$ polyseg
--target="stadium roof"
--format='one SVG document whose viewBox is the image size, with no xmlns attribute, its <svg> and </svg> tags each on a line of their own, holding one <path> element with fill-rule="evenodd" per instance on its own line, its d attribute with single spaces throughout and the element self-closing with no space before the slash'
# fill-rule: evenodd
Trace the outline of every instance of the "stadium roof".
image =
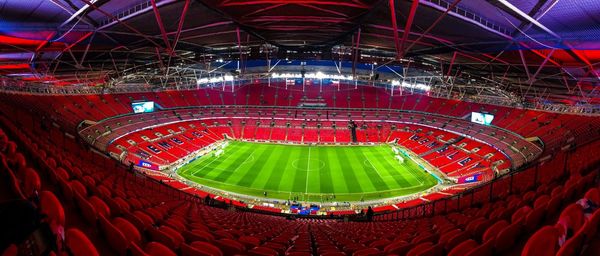
<svg viewBox="0 0 600 256">
<path fill-rule="evenodd" d="M 481 87 L 492 86 L 531 98 L 574 105 L 600 103 L 600 17 L 600 1 L 594 0 L 289 0 L 0 0 L 0 75 L 4 81 L 38 82 L 57 85 L 83 84 L 98 85 L 126 76 L 128 72 L 144 72 L 168 78 L 177 75 L 175 67 L 191 67 L 208 71 L 215 60 L 289 59 L 326 60 L 340 60 L 399 65 L 421 69 L 444 76 L 451 82 L 454 77 L 461 78 L 462 86 L 476 94 Z"/>
</svg>

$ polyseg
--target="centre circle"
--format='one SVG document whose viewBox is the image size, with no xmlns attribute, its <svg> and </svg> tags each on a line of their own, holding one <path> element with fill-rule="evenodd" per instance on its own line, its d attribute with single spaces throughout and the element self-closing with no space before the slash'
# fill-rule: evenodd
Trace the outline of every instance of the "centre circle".
<svg viewBox="0 0 600 256">
<path fill-rule="evenodd" d="M 318 159 L 300 158 L 295 160 L 291 163 L 292 167 L 300 171 L 318 171 L 325 167 L 325 162 Z"/>
</svg>

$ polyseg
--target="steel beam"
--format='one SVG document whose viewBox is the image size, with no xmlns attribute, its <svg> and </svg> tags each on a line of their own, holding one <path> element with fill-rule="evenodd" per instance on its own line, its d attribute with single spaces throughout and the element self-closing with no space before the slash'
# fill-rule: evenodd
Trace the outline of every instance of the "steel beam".
<svg viewBox="0 0 600 256">
<path fill-rule="evenodd" d="M 419 0 L 413 0 L 409 14 L 404 30 L 401 42 L 400 43 L 400 58 L 404 57 L 405 52 L 404 49 L 405 44 L 408 37 L 410 33 L 415 14 L 419 4 Z"/>
<path fill-rule="evenodd" d="M 58 26 L 58 30 L 59 29 L 69 24 L 72 20 L 76 18 L 90 8 L 90 5 L 85 5 L 82 7 L 70 16 L 68 19 Z M 93 5 L 94 4 L 99 0 L 92 0 L 90 1 Z"/>
<path fill-rule="evenodd" d="M 393 0 L 389 0 L 389 6 L 391 17 L 391 21 L 393 30 L 394 40 L 396 52 L 396 59 L 399 60 L 400 58 L 401 53 L 399 37 L 397 23 L 395 7 L 395 1 Z"/>
<path fill-rule="evenodd" d="M 560 36 L 555 33 L 551 30 L 546 27 L 537 20 L 528 15 L 512 4 L 506 0 L 494 0 L 497 2 L 503 5 L 510 10 L 515 13 L 522 18 L 551 35 L 559 39 L 560 39 Z"/>
<path fill-rule="evenodd" d="M 161 32 L 162 37 L 165 44 L 167 48 L 167 51 L 170 52 L 172 51 L 172 48 L 169 40 L 167 36 L 165 27 L 161 17 L 160 12 L 156 4 L 156 0 L 151 0 L 152 5 L 156 21 L 158 25 Z"/>
<path fill-rule="evenodd" d="M 448 68 L 446 76 L 449 77 L 451 75 L 451 71 L 457 55 L 457 54 L 456 50 L 453 54 L 453 56 L 451 60 L 450 64 Z"/>
<path fill-rule="evenodd" d="M 355 46 L 353 50 L 353 55 L 354 53 L 353 60 L 353 64 L 352 69 L 353 77 L 356 77 L 356 66 L 358 61 L 359 49 L 361 33 L 361 29 L 360 26 L 357 32 L 357 37 Z"/>
<path fill-rule="evenodd" d="M 446 11 L 437 18 L 418 38 L 409 45 L 405 51 L 406 52 L 407 52 L 411 49 L 426 35 L 430 33 L 430 32 L 450 11 L 455 8 L 457 4 L 461 2 L 461 0 L 455 0 L 446 10 Z"/>
<path fill-rule="evenodd" d="M 113 19 L 138 35 L 142 37 L 152 44 L 157 47 L 163 48 L 164 47 L 157 43 L 148 36 L 144 34 L 138 30 L 109 13 L 103 10 L 96 6 L 88 0 L 80 0 L 82 1 L 93 8 L 95 10 L 101 13 L 105 16 L 111 19 Z M 99 30 L 98 28 L 97 31 Z"/>
</svg>

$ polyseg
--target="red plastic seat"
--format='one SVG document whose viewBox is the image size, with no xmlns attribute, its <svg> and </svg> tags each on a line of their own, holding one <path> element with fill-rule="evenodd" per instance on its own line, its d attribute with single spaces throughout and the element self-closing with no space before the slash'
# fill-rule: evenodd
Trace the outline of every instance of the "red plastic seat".
<svg viewBox="0 0 600 256">
<path fill-rule="evenodd" d="M 369 244 L 370 247 L 376 248 L 380 250 L 384 250 L 382 249 L 391 243 L 392 242 L 386 239 L 381 239 L 379 240 L 374 241 Z"/>
<path fill-rule="evenodd" d="M 600 189 L 596 188 L 591 188 L 593 189 L 589 189 L 584 196 L 584 198 L 585 198 L 592 201 L 593 202 L 597 205 L 600 205 Z"/>
<path fill-rule="evenodd" d="M 140 244 L 142 240 L 141 235 L 138 230 L 135 226 L 125 219 L 120 217 L 118 217 L 113 220 L 112 219 L 112 224 L 127 238 L 129 242 L 137 244 Z"/>
<path fill-rule="evenodd" d="M 598 231 L 600 227 L 600 210 L 596 210 L 592 215 L 588 221 L 586 222 L 582 228 L 582 231 L 587 239 L 586 243 L 587 242 L 589 242 L 593 240 L 598 233 Z"/>
<path fill-rule="evenodd" d="M 77 229 L 71 228 L 66 231 L 65 240 L 65 244 L 71 255 L 76 256 L 99 256 L 98 252 L 92 243 L 84 233 Z"/>
<path fill-rule="evenodd" d="M 70 179 L 70 175 L 68 173 L 64 168 L 60 167 L 59 167 L 54 170 L 54 175 L 55 173 L 56 177 L 64 180 L 67 181 Z"/>
<path fill-rule="evenodd" d="M 118 255 L 125 255 L 131 244 L 124 234 L 111 223 L 103 216 L 99 216 L 99 225 L 101 230 L 104 234 L 104 236 L 110 246 L 120 254 Z"/>
<path fill-rule="evenodd" d="M 260 245 L 260 241 L 258 238 L 249 236 L 242 236 L 238 238 L 238 242 L 242 243 L 245 246 L 246 250 L 249 250 Z"/>
<path fill-rule="evenodd" d="M 76 193 L 75 198 L 75 200 L 85 220 L 89 222 L 91 224 L 95 225 L 98 218 L 98 214 L 96 210 L 92 204 L 87 200 L 83 198 L 84 197 Z"/>
<path fill-rule="evenodd" d="M 433 243 L 429 242 L 425 242 L 417 245 L 411 249 L 407 252 L 406 256 L 417 256 L 421 254 L 423 252 L 433 247 Z"/>
<path fill-rule="evenodd" d="M 551 226 L 544 226 L 532 235 L 526 243 L 521 255 L 524 256 L 553 256 L 557 253 L 559 233 L 555 227 Z"/>
<path fill-rule="evenodd" d="M 343 252 L 339 251 L 332 251 L 330 252 L 326 252 L 319 255 L 321 256 L 347 256 L 347 254 Z"/>
<path fill-rule="evenodd" d="M 214 241 L 215 237 L 210 233 L 206 231 L 202 230 L 187 230 L 182 233 L 182 234 L 187 242 L 201 241 L 210 242 Z"/>
<path fill-rule="evenodd" d="M 380 250 L 376 248 L 364 248 L 366 249 L 362 249 L 355 252 L 354 253 L 353 255 L 358 256 L 375 256 L 384 255 L 383 251 Z"/>
<path fill-rule="evenodd" d="M 24 176 L 23 187 L 22 192 L 26 195 L 24 196 L 29 197 L 33 196 L 36 191 L 40 191 L 41 187 L 41 181 L 39 176 L 35 170 L 31 168 L 26 168 L 24 171 Z"/>
<path fill-rule="evenodd" d="M 496 237 L 500 231 L 509 225 L 509 223 L 505 220 L 500 220 L 489 227 L 485 232 L 483 236 L 482 241 L 485 242 L 491 240 L 495 240 Z"/>
<path fill-rule="evenodd" d="M 580 229 L 578 232 L 574 234 L 574 236 L 570 238 L 561 246 L 556 255 L 561 256 L 580 255 L 584 242 L 585 237 L 583 232 Z"/>
<path fill-rule="evenodd" d="M 313 255 L 309 252 L 296 251 L 292 252 L 287 252 L 285 256 L 311 256 Z"/>
<path fill-rule="evenodd" d="M 87 199 L 89 202 L 94 208 L 98 214 L 107 218 L 111 216 L 110 209 L 106 203 L 103 200 L 96 196 L 93 196 Z"/>
<path fill-rule="evenodd" d="M 136 211 L 131 214 L 136 217 L 140 222 L 139 224 L 143 227 L 141 229 L 138 225 L 138 229 L 142 230 L 146 230 L 151 227 L 154 223 L 154 220 L 150 216 L 145 213 L 141 211 Z"/>
<path fill-rule="evenodd" d="M 532 211 L 532 208 L 528 206 L 523 206 L 513 213 L 511 217 L 511 223 L 515 223 L 519 222 L 524 221 L 528 213 Z"/>
<path fill-rule="evenodd" d="M 582 207 L 578 204 L 573 203 L 566 207 L 561 213 L 557 224 L 561 227 L 571 230 L 573 234 L 577 233 L 583 225 L 585 221 L 585 216 L 584 216 Z M 565 233 L 568 231 L 566 230 L 558 230 Z"/>
<path fill-rule="evenodd" d="M 535 208 L 528 213 L 525 219 L 524 224 L 525 230 L 529 232 L 533 232 L 533 231 L 537 230 L 540 224 L 544 219 L 546 213 L 545 208 L 546 207 L 538 207 L 540 208 Z"/>
<path fill-rule="evenodd" d="M 271 248 L 265 247 L 256 247 L 248 251 L 248 255 L 253 256 L 277 256 L 278 254 L 278 252 Z"/>
<path fill-rule="evenodd" d="M 234 240 L 226 238 L 224 238 L 219 240 L 215 241 L 215 244 L 222 250 L 225 255 L 232 255 L 244 253 L 245 249 L 244 245 Z"/>
<path fill-rule="evenodd" d="M 182 244 L 181 247 L 182 256 L 222 256 L 223 252 L 217 247 L 209 243 L 201 241 L 197 241 L 190 244 L 191 245 L 186 244 Z"/>
<path fill-rule="evenodd" d="M 84 196 L 87 196 L 87 191 L 86 187 L 82 183 L 77 180 L 71 180 L 69 183 L 74 193 L 76 193 L 80 194 Z"/>
<path fill-rule="evenodd" d="M 536 208 L 545 207 L 551 199 L 550 196 L 546 195 L 540 195 L 534 202 L 534 206 L 533 204 L 534 209 Z"/>
<path fill-rule="evenodd" d="M 467 232 L 463 231 L 462 231 L 458 233 L 449 238 L 444 247 L 445 250 L 448 251 L 452 250 L 455 246 L 468 239 L 469 239 L 469 236 Z"/>
<path fill-rule="evenodd" d="M 468 239 L 459 244 L 452 249 L 448 254 L 448 256 L 460 256 L 464 255 L 479 246 L 479 244 L 475 241 L 471 239 Z"/>
<path fill-rule="evenodd" d="M 496 237 L 495 243 L 496 253 L 502 253 L 513 247 L 514 243 L 519 239 L 521 232 L 522 225 L 519 223 L 513 223 L 501 230 Z"/>
<path fill-rule="evenodd" d="M 178 255 L 166 246 L 160 243 L 156 242 L 148 242 L 144 248 L 145 253 L 152 256 L 176 256 Z"/>
<path fill-rule="evenodd" d="M 184 239 L 182 235 L 168 226 L 162 226 L 158 228 L 151 228 L 147 230 L 153 240 L 157 241 L 164 244 L 170 248 L 178 248 L 180 244 L 184 242 Z"/>
<path fill-rule="evenodd" d="M 12 244 L 2 252 L 1 256 L 18 256 L 19 254 L 18 247 L 16 245 Z"/>
<path fill-rule="evenodd" d="M 465 252 L 465 256 L 491 256 L 493 252 L 493 241 L 488 241 L 474 248 L 468 252 Z"/>
<path fill-rule="evenodd" d="M 384 252 L 387 254 L 393 254 L 402 255 L 409 251 L 414 245 L 415 244 L 408 243 L 404 241 L 396 241 L 384 247 Z"/>
<path fill-rule="evenodd" d="M 53 232 L 58 233 L 61 228 L 65 226 L 65 215 L 64 210 L 60 202 L 52 192 L 48 191 L 42 191 L 40 194 L 40 203 L 41 213 L 47 215 L 47 220 Z"/>
</svg>

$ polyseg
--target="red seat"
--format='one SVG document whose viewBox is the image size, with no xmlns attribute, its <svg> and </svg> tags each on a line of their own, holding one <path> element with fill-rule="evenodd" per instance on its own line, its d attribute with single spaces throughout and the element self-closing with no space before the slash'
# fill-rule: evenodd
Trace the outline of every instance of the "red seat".
<svg viewBox="0 0 600 256">
<path fill-rule="evenodd" d="M 87 196 L 87 190 L 85 186 L 80 182 L 76 180 L 71 180 L 69 183 L 73 191 L 73 192 L 78 193 L 84 196 Z"/>
<path fill-rule="evenodd" d="M 182 256 L 222 256 L 223 252 L 217 247 L 209 243 L 201 241 L 197 241 L 190 244 L 191 245 L 186 244 L 182 244 L 181 247 Z"/>
<path fill-rule="evenodd" d="M 524 256 L 555 256 L 558 246 L 559 231 L 555 227 L 551 226 L 544 226 L 532 235 L 526 243 L 521 255 Z"/>
<path fill-rule="evenodd" d="M 597 205 L 600 205 L 600 189 L 596 188 L 592 188 L 587 191 L 584 197 L 585 198 L 592 201 L 593 202 Z"/>
<path fill-rule="evenodd" d="M 214 241 L 215 237 L 211 234 L 209 232 L 202 230 L 187 230 L 182 233 L 182 234 L 187 242 L 201 241 L 210 242 Z"/>
<path fill-rule="evenodd" d="M 247 250 L 251 249 L 260 245 L 260 241 L 258 238 L 249 236 L 240 236 L 242 237 L 238 238 L 238 242 L 242 243 L 245 247 Z"/>
<path fill-rule="evenodd" d="M 141 235 L 138 230 L 135 226 L 125 219 L 120 217 L 116 217 L 112 222 L 113 225 L 126 237 L 129 242 L 137 244 L 140 244 L 142 240 Z"/>
<path fill-rule="evenodd" d="M 63 168 L 61 167 L 59 167 L 54 170 L 54 174 L 55 174 L 57 178 L 60 178 L 66 181 L 68 181 L 70 178 L 70 176 L 67 171 Z"/>
<path fill-rule="evenodd" d="M 83 198 L 84 197 L 76 193 L 75 198 L 75 200 L 85 220 L 89 222 L 91 224 L 95 225 L 98 218 L 98 214 L 96 210 L 92 204 L 87 200 Z"/>
<path fill-rule="evenodd" d="M 493 241 L 488 241 L 474 248 L 465 254 L 465 256 L 491 256 L 493 252 Z"/>
<path fill-rule="evenodd" d="M 18 256 L 19 254 L 18 247 L 16 245 L 12 244 L 2 252 L 1 256 Z"/>
<path fill-rule="evenodd" d="M 513 223 L 501 230 L 498 234 L 496 238 L 495 244 L 496 252 L 500 253 L 504 252 L 513 247 L 514 243 L 519 239 L 521 232 L 522 225 L 519 223 Z"/>
<path fill-rule="evenodd" d="M 168 226 L 162 226 L 158 228 L 160 229 L 159 230 L 169 235 L 174 242 L 175 244 L 175 248 L 179 247 L 180 244 L 184 242 L 185 239 L 184 238 L 181 234 L 181 233 Z"/>
<path fill-rule="evenodd" d="M 111 216 L 110 209 L 106 203 L 103 200 L 96 196 L 93 196 L 87 199 L 89 202 L 94 208 L 98 214 L 107 218 Z"/>
<path fill-rule="evenodd" d="M 335 251 L 337 252 L 328 252 L 320 254 L 320 256 L 348 256 L 343 252 Z"/>
<path fill-rule="evenodd" d="M 489 227 L 485 232 L 483 236 L 482 241 L 485 242 L 491 240 L 495 240 L 496 237 L 500 231 L 509 225 L 509 223 L 505 220 L 500 220 Z"/>
<path fill-rule="evenodd" d="M 406 241 L 397 241 L 388 245 L 384 248 L 384 252 L 387 254 L 393 254 L 402 255 L 409 251 L 414 245 L 415 244 L 404 242 Z"/>
<path fill-rule="evenodd" d="M 131 246 L 130 251 L 132 256 L 149 256 L 144 250 L 137 245 L 135 244 L 131 244 Z"/>
<path fill-rule="evenodd" d="M 298 251 L 296 252 L 287 252 L 285 256 L 311 256 L 313 255 L 309 252 L 302 252 Z"/>
<path fill-rule="evenodd" d="M 511 217 L 511 223 L 515 223 L 517 222 L 524 221 L 524 220 L 528 213 L 532 211 L 532 208 L 528 206 L 523 206 L 513 213 Z"/>
<path fill-rule="evenodd" d="M 588 221 L 586 222 L 582 228 L 582 231 L 589 242 L 593 240 L 597 234 L 600 226 L 600 210 L 596 210 L 592 215 Z"/>
<path fill-rule="evenodd" d="M 166 246 L 160 243 L 156 242 L 148 242 L 144 248 L 145 253 L 152 256 L 176 256 L 178 255 Z"/>
<path fill-rule="evenodd" d="M 215 244 L 222 250 L 225 255 L 232 255 L 244 253 L 245 249 L 244 245 L 234 240 L 228 238 L 224 238 L 219 240 L 215 241 Z"/>
<path fill-rule="evenodd" d="M 407 252 L 406 256 L 417 256 L 421 254 L 423 252 L 433 247 L 433 243 L 429 242 L 425 242 L 417 245 L 411 249 Z"/>
<path fill-rule="evenodd" d="M 471 239 L 468 239 L 459 244 L 452 249 L 448 254 L 448 256 L 460 256 L 464 255 L 479 246 L 479 244 L 475 241 Z"/>
<path fill-rule="evenodd" d="M 469 239 L 469 236 L 467 232 L 463 231 L 462 231 L 458 233 L 449 238 L 444 247 L 446 251 L 448 251 L 452 250 L 455 246 L 468 239 Z"/>
<path fill-rule="evenodd" d="M 41 181 L 39 176 L 35 170 L 31 168 L 26 168 L 24 171 L 24 176 L 23 187 L 22 191 L 25 195 L 28 198 L 34 195 L 36 191 L 40 191 L 41 187 Z"/>
<path fill-rule="evenodd" d="M 581 205 L 573 203 L 568 206 L 561 212 L 557 225 L 564 229 L 558 231 L 562 233 L 566 233 L 567 229 L 571 230 L 572 234 L 576 234 L 583 225 L 585 221 L 585 217 Z"/>
<path fill-rule="evenodd" d="M 66 231 L 65 240 L 65 246 L 73 256 L 99 256 L 98 252 L 92 243 L 84 233 L 77 229 L 71 228 Z"/>
<path fill-rule="evenodd" d="M 382 249 L 391 243 L 392 242 L 386 239 L 381 239 L 379 240 L 374 241 L 369 244 L 370 247 L 376 248 L 380 250 L 384 250 Z"/>
<path fill-rule="evenodd" d="M 104 234 L 104 236 L 108 242 L 109 245 L 121 255 L 125 255 L 131 244 L 124 234 L 111 223 L 103 216 L 99 216 L 99 225 L 101 230 Z"/>
<path fill-rule="evenodd" d="M 40 203 L 41 213 L 47 215 L 47 220 L 53 232 L 58 233 L 60 228 L 64 227 L 65 221 L 65 215 L 64 210 L 60 202 L 52 192 L 48 191 L 42 191 L 40 194 Z"/>
<path fill-rule="evenodd" d="M 248 255 L 255 256 L 277 256 L 278 254 L 278 252 L 273 249 L 266 247 L 256 247 L 248 251 Z"/>
<path fill-rule="evenodd" d="M 536 208 L 545 207 L 551 199 L 550 196 L 546 195 L 543 195 L 539 197 L 535 200 L 533 207 Z"/>
<path fill-rule="evenodd" d="M 139 225 L 143 226 L 142 227 L 138 226 L 138 229 L 142 230 L 146 230 L 151 227 L 154 223 L 154 220 L 149 216 L 143 212 L 139 211 L 135 211 L 132 215 L 136 217 L 140 222 Z"/>
<path fill-rule="evenodd" d="M 354 253 L 353 255 L 358 256 L 373 256 L 384 255 L 383 251 L 380 250 L 376 248 L 365 248 L 367 249 L 362 249 L 355 252 Z"/>
<path fill-rule="evenodd" d="M 556 255 L 561 256 L 580 255 L 584 242 L 585 237 L 583 232 L 580 229 L 579 231 L 575 233 L 573 237 L 569 238 L 560 248 Z"/>
<path fill-rule="evenodd" d="M 546 214 L 545 207 L 538 207 L 540 208 L 535 208 L 530 211 L 525 218 L 524 223 L 525 230 L 529 232 L 533 232 L 533 231 L 537 230 L 540 224 L 543 220 Z"/>
</svg>

